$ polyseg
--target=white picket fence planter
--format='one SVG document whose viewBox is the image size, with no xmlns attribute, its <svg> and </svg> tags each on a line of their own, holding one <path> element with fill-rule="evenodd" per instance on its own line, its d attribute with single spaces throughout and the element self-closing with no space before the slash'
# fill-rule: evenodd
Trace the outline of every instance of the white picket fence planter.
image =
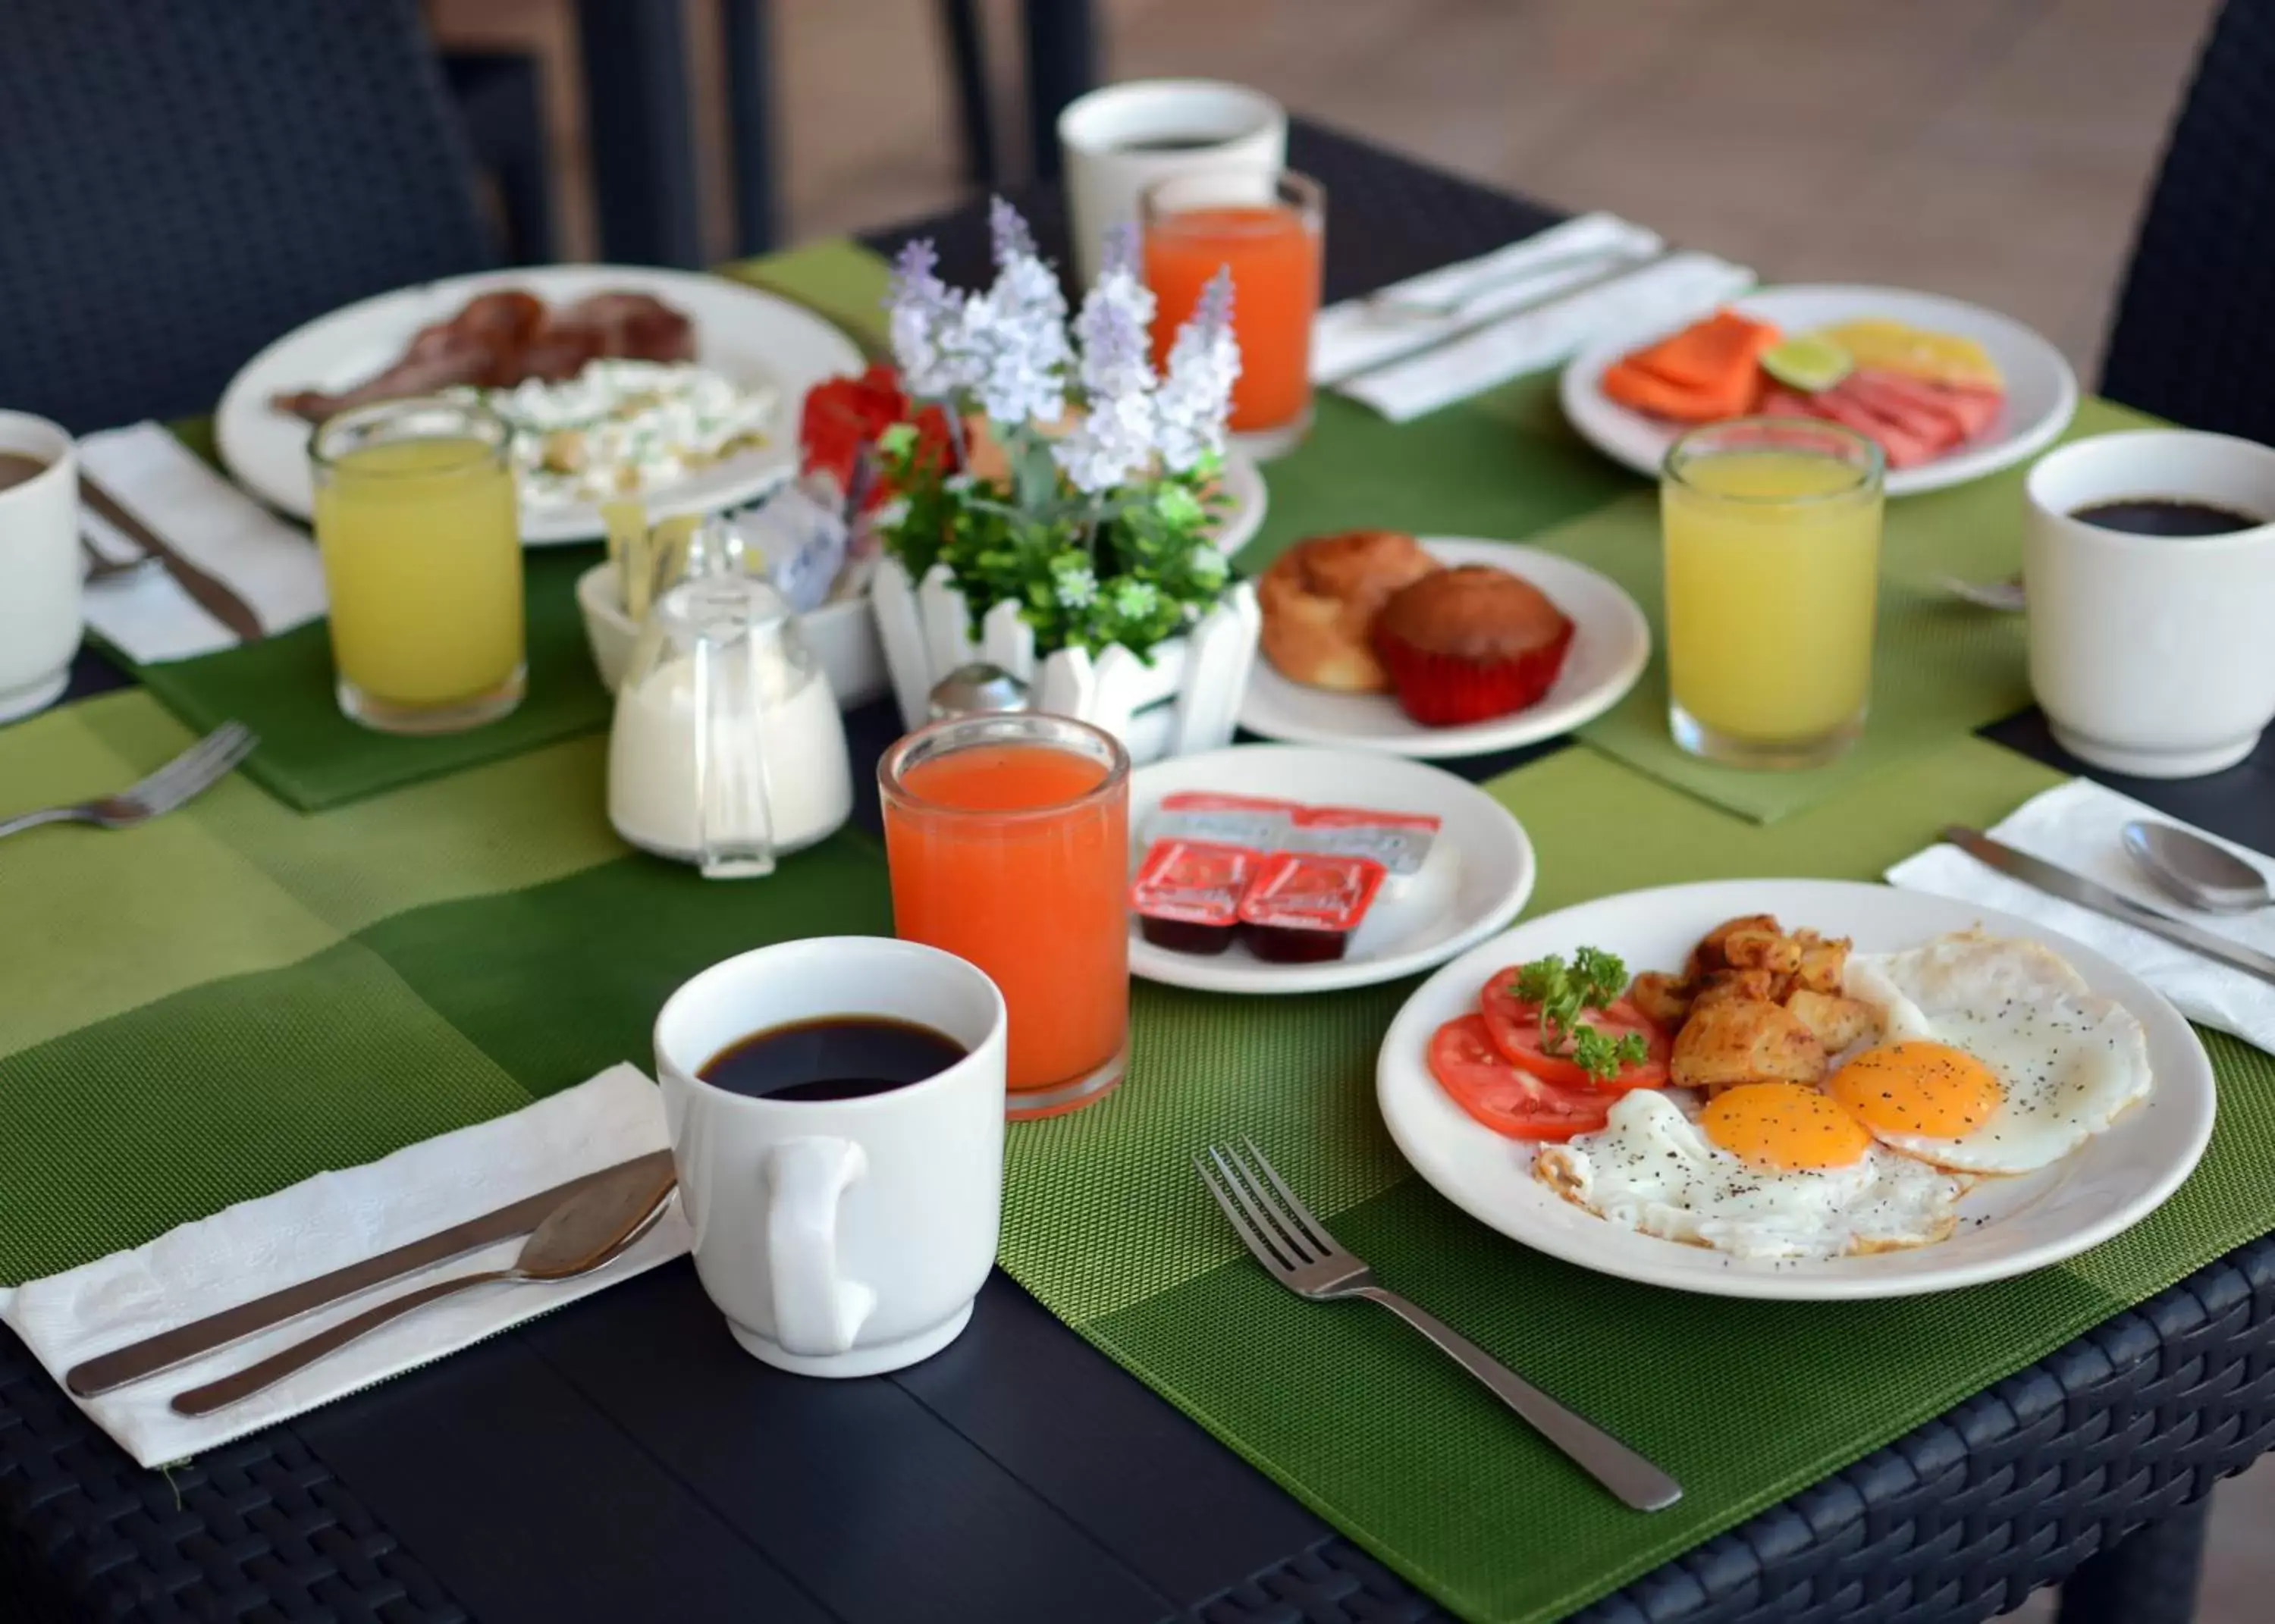
<svg viewBox="0 0 2275 1624">
<path fill-rule="evenodd" d="M 881 562 L 870 596 L 903 724 L 912 729 L 927 721 L 929 691 L 941 677 L 959 665 L 983 660 L 1014 674 L 1028 685 L 1033 708 L 1086 721 L 1119 737 L 1137 763 L 1217 748 L 1229 742 L 1257 651 L 1261 617 L 1252 585 L 1238 582 L 1185 637 L 1158 646 L 1149 664 L 1123 647 L 1111 647 L 1095 658 L 1082 650 L 1062 650 L 1038 661 L 1032 629 L 1021 619 L 1017 602 L 999 602 L 982 617 L 980 638 L 972 639 L 966 601 L 949 583 L 946 565 L 935 565 L 919 585 L 889 556 Z"/>
</svg>

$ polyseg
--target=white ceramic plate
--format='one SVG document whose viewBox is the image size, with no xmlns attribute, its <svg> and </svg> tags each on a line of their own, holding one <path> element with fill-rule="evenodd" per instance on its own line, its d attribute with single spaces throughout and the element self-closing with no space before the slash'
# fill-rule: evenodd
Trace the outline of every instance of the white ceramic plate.
<svg viewBox="0 0 2275 1624">
<path fill-rule="evenodd" d="M 1737 1297 L 1825 1300 L 1893 1296 L 1948 1289 L 2024 1273 L 2073 1256 L 2141 1220 L 2182 1183 L 2203 1152 L 2214 1118 L 2214 1082 L 2207 1055 L 2185 1020 L 2161 995 L 2107 957 L 2020 918 L 1939 896 L 1872 885 L 1819 880 L 1762 880 L 1685 885 L 1614 896 L 1533 919 L 1453 961 L 1417 991 L 1389 1028 L 1378 1065 L 1378 1100 L 1393 1138 L 1425 1180 L 1480 1221 L 1532 1248 L 1595 1271 L 1678 1289 Z M 1719 920 L 1757 910 L 1773 913 L 1788 926 L 1853 937 L 1859 951 L 1888 951 L 1970 926 L 2044 941 L 2075 967 L 2095 991 L 2122 1001 L 2145 1025 L 2155 1084 L 2149 1099 L 2061 1162 L 2028 1175 L 1984 1180 L 1962 1199 L 1959 1231 L 1936 1245 L 1868 1256 L 1803 1262 L 1740 1258 L 1619 1228 L 1556 1197 L 1531 1176 L 1531 1148 L 1477 1124 L 1433 1081 L 1425 1064 L 1425 1045 L 1440 1023 L 1471 1010 L 1485 977 L 1504 966 L 1588 944 L 1620 954 L 1632 971 L 1679 967 L 1690 945 Z"/>
<path fill-rule="evenodd" d="M 267 502 L 303 519 L 312 512 L 313 489 L 306 452 L 310 427 L 269 404 L 273 395 L 305 388 L 344 389 L 391 366 L 418 329 L 449 318 L 478 292 L 502 288 L 524 288 L 555 306 L 608 289 L 649 292 L 688 315 L 696 328 L 699 363 L 746 387 L 770 386 L 776 393 L 767 444 L 645 495 L 655 513 L 715 511 L 750 501 L 796 471 L 798 415 L 807 389 L 829 377 L 861 372 L 865 362 L 854 344 L 829 322 L 785 298 L 718 276 L 646 268 L 578 265 L 507 269 L 452 278 L 384 293 L 319 318 L 270 344 L 240 370 L 225 392 L 215 419 L 219 449 L 231 474 Z M 604 531 L 596 506 L 524 509 L 524 541 L 536 546 L 590 539 Z"/>
<path fill-rule="evenodd" d="M 1730 302 L 1741 312 L 1796 334 L 1850 320 L 1875 316 L 1973 338 L 1983 345 L 2005 376 L 2008 396 L 1987 431 L 1962 449 L 1918 467 L 1889 472 L 1885 487 L 1891 496 L 1916 494 L 1962 483 L 2022 462 L 2049 445 L 2068 424 L 2079 396 L 2075 374 L 2058 349 L 2033 330 L 2004 315 L 1960 300 L 1903 290 L 1847 285 L 1799 285 L 1757 290 Z M 1576 430 L 1605 454 L 1642 473 L 1656 476 L 1676 428 L 1609 400 L 1599 385 L 1603 373 L 1621 356 L 1686 324 L 1688 321 L 1623 334 L 1589 347 L 1568 363 L 1560 382 L 1563 411 Z"/>
<path fill-rule="evenodd" d="M 1130 967 L 1135 975 L 1169 985 L 1233 993 L 1312 993 L 1368 985 L 1417 973 L 1478 941 L 1512 919 L 1531 893 L 1537 870 L 1529 838 L 1514 816 L 1489 795 L 1440 768 L 1355 752 L 1272 745 L 1245 745 L 1154 762 L 1133 773 L 1130 791 L 1132 869 L 1145 856 L 1146 820 L 1166 795 L 1181 790 L 1201 790 L 1439 816 L 1443 825 L 1423 866 L 1411 875 L 1387 882 L 1354 934 L 1343 960 L 1292 966 L 1258 960 L 1238 941 L 1217 956 L 1175 952 L 1145 942 L 1133 916 L 1130 925 Z"/>
<path fill-rule="evenodd" d="M 1265 478 L 1253 458 L 1236 446 L 1227 445 L 1221 485 L 1228 503 L 1217 517 L 1213 538 L 1219 550 L 1229 558 L 1254 536 L 1265 518 L 1267 507 L 1267 494 Z"/>
<path fill-rule="evenodd" d="M 1237 718 L 1241 726 L 1262 736 L 1295 743 L 1342 745 L 1425 759 L 1457 758 L 1517 748 L 1567 733 L 1612 707 L 1631 687 L 1648 662 L 1651 633 L 1642 611 L 1622 588 L 1599 572 L 1558 555 L 1512 543 L 1461 538 L 1423 537 L 1422 545 L 1445 565 L 1479 563 L 1503 568 L 1532 582 L 1576 623 L 1574 640 L 1556 684 L 1537 705 L 1509 715 L 1460 727 L 1432 728 L 1413 721 L 1388 695 L 1341 693 L 1292 682 L 1258 658 Z"/>
</svg>

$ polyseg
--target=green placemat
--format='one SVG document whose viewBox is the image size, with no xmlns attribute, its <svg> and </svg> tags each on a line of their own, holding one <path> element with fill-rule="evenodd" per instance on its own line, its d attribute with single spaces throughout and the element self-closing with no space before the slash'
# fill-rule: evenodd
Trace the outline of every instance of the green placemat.
<svg viewBox="0 0 2275 1624">
<path fill-rule="evenodd" d="M 1469 1222 L 1411 1177 L 1380 1129 L 1371 1099 L 1374 1051 L 1405 986 L 1307 999 L 1233 999 L 1139 986 L 1132 1076 L 1107 1103 L 1011 1134 L 1002 1262 L 1054 1311 L 1342 1529 L 1459 1612 L 1481 1620 L 1543 1620 L 1600 1594 L 1904 1431 L 2275 1223 L 2275 1063 L 2226 1039 L 2209 1039 L 2223 1090 L 2220 1123 L 2204 1167 L 2154 1219 L 2065 1267 L 1968 1292 L 1885 1304 L 1773 1305 L 1689 1297 L 1600 1278 L 1530 1253 Z M 291 1182 L 501 1111 L 646 1051 L 653 1012 L 678 981 L 734 951 L 798 934 L 888 928 L 888 890 L 874 842 L 843 834 L 752 885 L 722 885 L 623 849 L 602 820 L 603 740 L 587 735 L 303 817 L 235 777 L 179 812 L 125 835 L 47 830 L 0 843 L 0 911 L 29 927 L 0 933 L 1 1281 L 62 1269 Z M 1764 829 L 1583 750 L 1545 759 L 1493 786 L 1526 820 L 1543 863 L 1536 910 L 1637 885 L 1745 872 L 1868 876 L 1926 842 L 1946 818 L 1992 822 L 2055 775 L 1987 742 L 1967 738 L 1890 769 L 1871 789 Z M 1466 1333 L 1667 1463 L 1689 1491 L 1678 1510 L 1649 1518 L 1620 1510 L 1410 1332 L 1367 1305 L 1309 1306 L 1278 1290 L 1244 1258 L 1186 1167 L 1193 1146 L 1253 1132 L 1348 1243 Z M 190 733 L 149 695 L 129 691 L 66 707 L 0 733 L 0 815 L 115 786 L 178 751 Z"/>
<path fill-rule="evenodd" d="M 244 771 L 286 803 L 306 812 L 328 808 L 607 726 L 611 703 L 596 674 L 574 593 L 575 578 L 603 555 L 594 544 L 530 550 L 524 557 L 528 694 L 511 715 L 464 733 L 419 737 L 380 733 L 350 721 L 338 711 L 328 625 L 321 620 L 268 638 L 194 658 L 135 668 L 141 683 L 201 732 L 232 719 L 251 725 L 261 741 Z"/>
<path fill-rule="evenodd" d="M 1572 432 L 1557 405 L 1553 374 L 1537 374 L 1402 426 L 1334 394 L 1321 396 L 1312 431 L 1300 449 L 1268 467 L 1272 506 L 1265 526 L 1240 559 L 1251 572 L 1303 536 L 1363 526 L 1524 541 L 1574 557 L 1617 580 L 1642 605 L 1663 646 L 1660 540 L 1656 494 L 1648 484 L 1600 457 Z M 1837 766 L 1792 774 L 1735 771 L 1700 761 L 1675 749 L 1668 735 L 1663 647 L 1627 700 L 1581 733 L 1590 744 L 1712 803 L 1766 822 L 1830 799 L 1861 781 L 2027 705 L 2022 620 L 1972 608 L 1940 591 L 1937 578 L 1998 578 L 2021 563 L 2023 467 L 1946 491 L 1888 503 L 1872 710 L 1863 741 Z M 2082 404 L 2066 439 L 2143 425 L 2153 419 L 2103 401 Z"/>
<path fill-rule="evenodd" d="M 573 589 L 575 578 L 602 555 L 598 544 L 528 550 L 525 558 L 529 695 L 509 718 L 465 733 L 428 738 L 379 734 L 350 722 L 337 712 L 328 629 L 320 622 L 276 637 L 191 660 L 139 667 L 140 680 L 201 731 L 229 720 L 244 721 L 261 736 L 261 744 L 245 767 L 249 775 L 290 804 L 306 812 L 334 806 L 602 728 L 610 715 L 610 699 L 597 680 Z M 724 268 L 725 273 L 803 302 L 842 326 L 869 349 L 881 343 L 886 266 L 876 255 L 846 240 L 831 239 Z M 193 449 L 214 460 L 210 426 L 201 421 L 176 426 L 176 432 Z"/>
<path fill-rule="evenodd" d="M 2221 1088 L 2220 1121 L 2207 1159 L 2180 1193 L 2142 1226 L 2064 1265 L 1993 1286 L 1878 1303 L 1765 1303 L 1687 1295 L 1601 1277 L 1511 1244 L 1469 1220 L 1410 1174 L 1380 1127 L 1372 1100 L 1376 1047 L 1410 985 L 1319 998 L 1240 1001 L 1141 987 L 1133 1076 L 1114 1102 L 1013 1136 L 1002 1263 L 1060 1317 L 1361 1544 L 1463 1617 L 1513 1623 L 1554 1618 L 1601 1596 L 1901 1434 L 2275 1224 L 2275 1060 L 2218 1034 L 2206 1034 Z M 1996 819 L 2059 775 L 1988 742 L 1967 738 L 1892 768 L 1865 794 L 1797 812 L 1772 830 L 1732 817 L 1588 751 L 1568 751 L 1498 780 L 1493 790 L 1526 820 L 1545 876 L 1532 913 L 1644 885 L 1754 873 L 1865 878 L 1930 841 L 1946 819 Z M 1187 1159 L 1204 1142 L 1251 1133 L 1341 1240 L 1386 1280 L 1674 1472 L 1687 1490 L 1679 1507 L 1648 1517 L 1620 1507 L 1410 1330 L 1372 1304 L 1308 1304 L 1277 1287 L 1246 1257 L 1191 1174 Z"/>
</svg>

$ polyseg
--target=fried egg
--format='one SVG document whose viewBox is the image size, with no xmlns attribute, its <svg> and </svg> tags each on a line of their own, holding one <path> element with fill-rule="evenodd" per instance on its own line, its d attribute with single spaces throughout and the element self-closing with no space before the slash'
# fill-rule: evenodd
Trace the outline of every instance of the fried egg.
<svg viewBox="0 0 2275 1624">
<path fill-rule="evenodd" d="M 1651 1090 L 1631 1091 L 1612 1107 L 1605 1129 L 1538 1151 L 1534 1175 L 1569 1201 L 1621 1227 L 1752 1258 L 1819 1258 L 1925 1244 L 1946 1237 L 1956 1225 L 1956 1204 L 1971 1181 L 1890 1152 L 1846 1109 L 1817 1090 L 1789 1083 L 1763 1083 L 1725 1090 L 1693 1118 L 1668 1094 Z"/>
<path fill-rule="evenodd" d="M 2048 1166 L 2102 1130 L 2151 1089 L 2145 1028 L 2121 1003 L 2093 993 L 2075 969 L 2044 944 L 1968 931 L 1888 956 L 1854 955 L 1847 963 L 1845 992 L 1873 1008 L 1882 1029 L 1876 1045 L 1839 1059 L 1825 1091 L 1863 1123 L 1881 1144 L 1947 1168 L 1985 1174 L 2021 1174 Z"/>
</svg>

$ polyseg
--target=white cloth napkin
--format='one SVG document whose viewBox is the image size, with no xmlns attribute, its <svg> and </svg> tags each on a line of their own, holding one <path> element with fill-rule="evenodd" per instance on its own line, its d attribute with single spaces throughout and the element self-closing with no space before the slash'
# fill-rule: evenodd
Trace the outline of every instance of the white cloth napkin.
<svg viewBox="0 0 2275 1624">
<path fill-rule="evenodd" d="M 2156 936 L 2044 893 L 1993 870 L 1954 846 L 1939 845 L 1899 863 L 1886 874 L 1892 883 L 2001 910 L 2043 924 L 2108 955 L 2155 987 L 2191 1019 L 2237 1036 L 2262 1049 L 2275 1049 L 2275 986 L 2214 963 Z M 2040 794 L 1989 832 L 1999 840 L 2238 944 L 2275 955 L 2275 910 L 2241 916 L 2211 914 L 2185 908 L 2142 876 L 2122 848 L 2120 830 L 2134 819 L 2192 827 L 2089 780 L 2079 779 Z M 2196 829 L 2260 871 L 2275 878 L 2275 860 Z"/>
<path fill-rule="evenodd" d="M 410 1146 L 374 1163 L 332 1172 L 178 1227 L 140 1247 L 0 1293 L 0 1315 L 56 1379 L 84 1360 L 372 1256 L 668 1144 L 660 1093 L 639 1069 L 623 1063 L 520 1111 Z M 481 1286 L 419 1309 L 241 1403 L 201 1418 L 181 1417 L 168 1407 L 172 1395 L 241 1368 L 410 1286 L 403 1280 L 79 1405 L 143 1466 L 178 1461 L 365 1387 L 651 1268 L 689 1250 L 691 1233 L 675 1207 L 618 1259 L 587 1277 L 554 1284 Z M 517 1237 L 438 1267 L 455 1273 L 510 1266 L 522 1242 Z"/>
<path fill-rule="evenodd" d="M 1609 215 L 1586 215 L 1477 259 L 1433 270 L 1382 291 L 1382 296 L 1427 302 L 1459 301 L 1462 308 L 1453 317 L 1417 317 L 1360 298 L 1323 310 L 1314 327 L 1313 377 L 1402 423 L 1522 374 L 1555 365 L 1607 332 L 1667 327 L 1706 312 L 1752 285 L 1751 272 L 1701 253 L 1679 253 L 1596 286 L 1478 328 L 1496 311 L 1532 304 L 1599 276 L 1621 255 L 1642 259 L 1663 247 L 1657 234 Z"/>
<path fill-rule="evenodd" d="M 321 616 L 327 602 L 319 554 L 307 536 L 232 486 L 156 423 L 146 422 L 87 435 L 78 442 L 82 468 L 114 499 L 187 561 L 228 586 L 250 608 L 266 632 L 272 635 Z M 181 659 L 234 646 L 241 639 L 200 607 L 165 570 L 155 569 L 89 584 L 83 598 L 87 623 L 140 664 Z M 81 527 L 96 551 L 115 561 L 132 560 L 144 549 L 98 513 L 82 505 Z"/>
</svg>

